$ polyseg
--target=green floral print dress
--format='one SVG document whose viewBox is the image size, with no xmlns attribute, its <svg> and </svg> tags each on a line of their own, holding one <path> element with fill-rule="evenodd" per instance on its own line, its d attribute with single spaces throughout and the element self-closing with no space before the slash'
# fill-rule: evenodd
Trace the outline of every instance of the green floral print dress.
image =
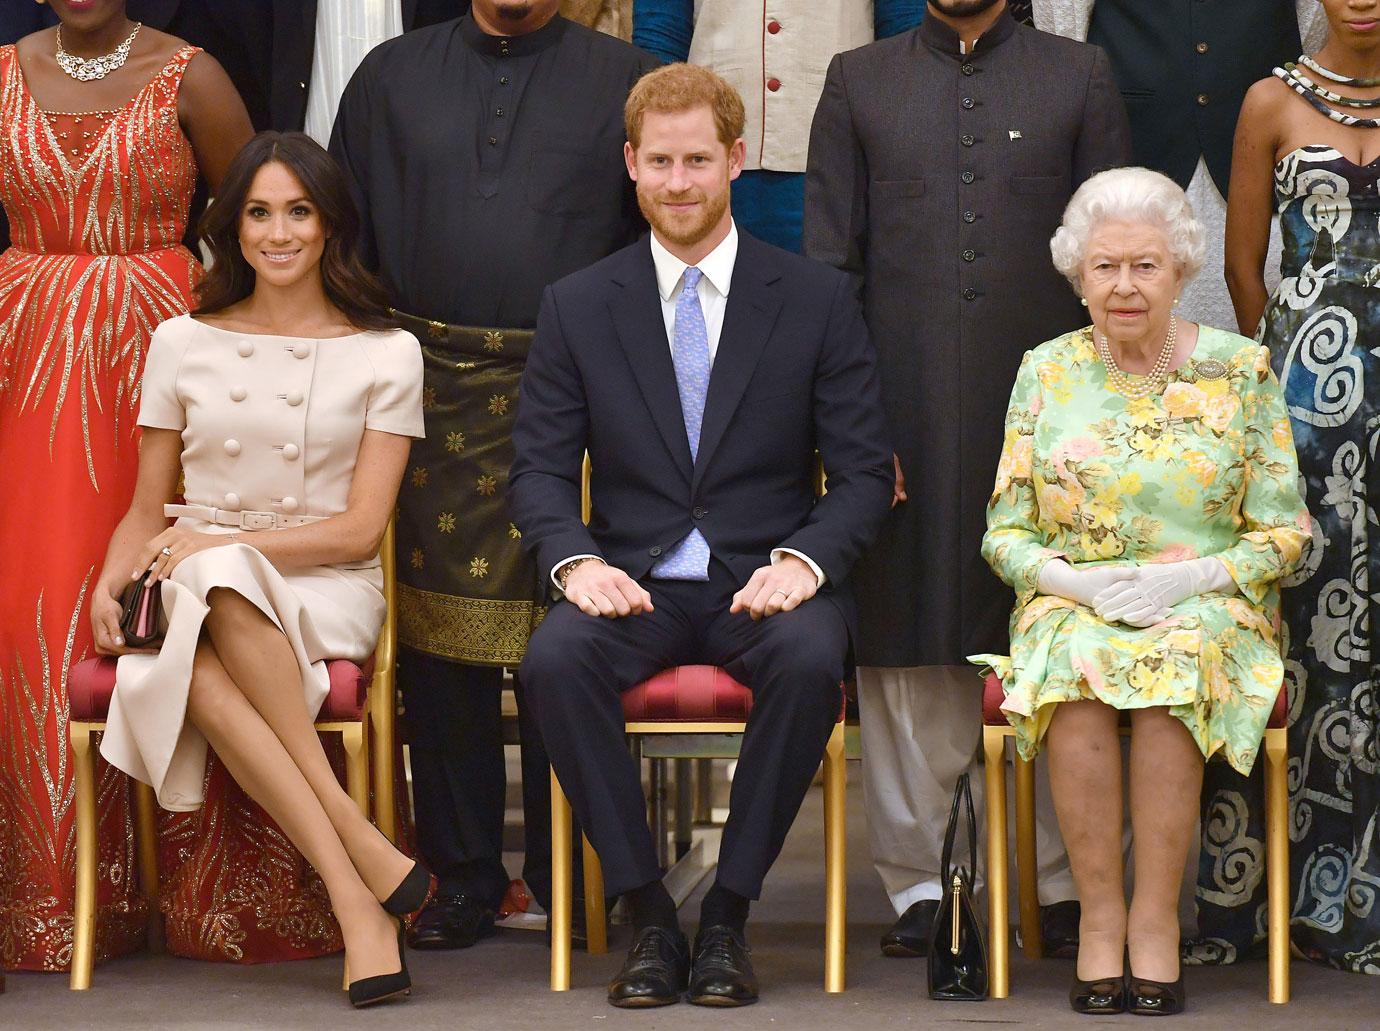
<svg viewBox="0 0 1380 1031">
<path fill-rule="evenodd" d="M 992 666 L 1004 683 L 1006 712 L 1023 758 L 1034 756 L 1058 702 L 1094 698 L 1121 710 L 1165 705 L 1187 727 L 1206 758 L 1221 750 L 1234 769 L 1249 773 L 1283 677 L 1277 581 L 1295 569 L 1311 539 L 1309 516 L 1299 491 L 1297 463 L 1287 411 L 1265 347 L 1236 335 L 1202 326 L 1194 352 L 1158 395 L 1131 401 L 1110 387 L 1089 327 L 1044 343 L 1024 355 L 1006 417 L 1004 447 L 988 512 L 983 557 L 1018 594 L 1010 625 L 1011 656 L 972 655 L 973 662 Z M 1240 593 L 1199 595 L 1181 602 L 1164 621 L 1145 629 L 1104 621 L 1090 608 L 1036 591 L 1044 563 L 1059 556 L 1076 567 L 1171 562 L 1209 556 L 1223 561 Z"/>
</svg>

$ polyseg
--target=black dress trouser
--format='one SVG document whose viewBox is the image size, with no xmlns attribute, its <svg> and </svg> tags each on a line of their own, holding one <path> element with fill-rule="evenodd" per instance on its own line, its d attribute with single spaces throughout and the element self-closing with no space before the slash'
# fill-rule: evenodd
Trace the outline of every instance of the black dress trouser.
<svg viewBox="0 0 1380 1031">
<path fill-rule="evenodd" d="M 557 774 L 603 865 L 606 892 L 611 898 L 661 877 L 652 836 L 647 826 L 639 766 L 626 748 L 620 692 L 670 666 L 699 663 L 721 666 L 753 691 L 754 701 L 730 795 L 730 813 L 721 843 L 717 883 L 738 894 L 755 899 L 811 783 L 841 708 L 840 687 L 848 649 L 848 629 L 841 613 L 827 597 L 818 596 L 795 610 L 754 622 L 746 613 L 728 614 L 731 598 L 740 585 L 726 566 L 712 560 L 709 582 L 643 579 L 655 610 L 619 619 L 589 617 L 567 601 L 555 605 L 533 635 L 519 672 Z"/>
<path fill-rule="evenodd" d="M 441 894 L 462 893 L 497 909 L 510 880 L 502 862 L 506 783 L 501 717 L 502 669 L 459 664 L 410 649 L 402 649 L 398 670 L 410 756 L 419 853 L 437 878 Z M 539 905 L 550 909 L 550 788 L 548 758 L 520 681 L 516 686 L 521 747 L 525 853 L 523 876 Z"/>
</svg>

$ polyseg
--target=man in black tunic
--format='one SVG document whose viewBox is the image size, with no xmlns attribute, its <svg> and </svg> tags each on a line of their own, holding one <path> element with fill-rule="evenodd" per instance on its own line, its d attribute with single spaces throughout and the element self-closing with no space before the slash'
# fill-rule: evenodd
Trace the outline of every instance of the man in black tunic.
<svg viewBox="0 0 1380 1031">
<path fill-rule="evenodd" d="M 507 514 L 505 497 L 518 386 L 544 287 L 630 243 L 645 227 L 623 168 L 623 103 L 632 85 L 656 60 L 627 44 L 560 18 L 557 0 L 476 0 L 466 16 L 383 43 L 368 55 L 342 97 L 330 149 L 347 171 L 363 215 L 366 258 L 379 269 L 403 324 L 421 339 L 426 365 L 424 400 L 428 438 L 414 447 L 398 519 L 400 679 L 407 720 L 420 851 L 440 880 L 440 891 L 408 935 L 414 947 L 464 947 L 489 934 L 508 881 L 501 860 L 505 781 L 500 715 L 501 670 L 521 661 L 531 629 L 541 616 L 536 573 Z M 528 854 L 523 874 L 540 904 L 550 904 L 548 762 L 518 690 Z"/>
<path fill-rule="evenodd" d="M 897 450 L 897 502 L 876 543 L 854 570 L 861 618 L 857 654 L 865 787 L 872 855 L 900 919 L 881 943 L 887 955 L 922 955 L 940 891 L 941 835 L 957 778 L 975 759 L 981 721 L 981 680 L 966 655 L 1005 648 L 1013 599 L 979 554 L 1012 382 L 1024 351 L 1086 323 L 1077 299 L 1051 263 L 1049 240 L 1073 191 L 1096 171 L 1128 162 L 1131 142 L 1124 108 L 1102 51 L 1017 24 L 1002 0 L 931 0 L 920 28 L 834 58 L 814 120 L 807 170 L 805 252 L 858 275 L 870 334 L 879 352 L 891 437 Z M 1050 904 L 1075 897 L 1061 840 L 1046 805 L 1039 838 L 1042 898 Z"/>
</svg>

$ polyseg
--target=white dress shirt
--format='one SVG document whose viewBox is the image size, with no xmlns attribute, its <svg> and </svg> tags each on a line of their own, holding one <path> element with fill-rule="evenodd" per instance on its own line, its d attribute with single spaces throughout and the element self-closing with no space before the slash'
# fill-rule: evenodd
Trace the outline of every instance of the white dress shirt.
<svg viewBox="0 0 1380 1031">
<path fill-rule="evenodd" d="M 702 273 L 697 289 L 702 312 L 706 326 L 711 370 L 717 354 L 738 246 L 736 223 L 731 222 L 728 235 L 696 265 Z M 649 238 L 668 345 L 674 340 L 676 308 L 684 286 L 684 273 L 690 266 L 668 250 L 653 232 Z M 806 563 L 817 578 L 818 586 L 822 586 L 826 578 L 821 568 L 807 556 L 793 549 L 777 548 L 771 552 L 771 562 L 776 565 L 785 554 L 793 555 Z M 551 580 L 559 591 L 560 585 L 556 574 L 564 565 L 578 558 L 599 556 L 574 555 L 560 561 L 551 570 Z"/>
<path fill-rule="evenodd" d="M 305 121 L 305 132 L 324 147 L 328 145 L 340 99 L 347 84 L 366 55 L 379 44 L 403 33 L 401 0 L 318 0 L 313 60 Z"/>
</svg>

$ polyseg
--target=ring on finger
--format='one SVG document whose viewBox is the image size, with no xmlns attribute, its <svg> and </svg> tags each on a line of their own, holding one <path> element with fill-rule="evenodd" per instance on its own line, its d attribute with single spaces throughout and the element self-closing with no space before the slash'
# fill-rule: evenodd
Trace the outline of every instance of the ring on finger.
<svg viewBox="0 0 1380 1031">
<path fill-rule="evenodd" d="M 173 553 L 171 547 L 165 546 L 160 550 L 160 554 L 166 557 L 171 557 Z"/>
<path fill-rule="evenodd" d="M 772 596 L 778 595 L 787 596 L 787 592 L 779 589 L 772 592 Z"/>
</svg>

